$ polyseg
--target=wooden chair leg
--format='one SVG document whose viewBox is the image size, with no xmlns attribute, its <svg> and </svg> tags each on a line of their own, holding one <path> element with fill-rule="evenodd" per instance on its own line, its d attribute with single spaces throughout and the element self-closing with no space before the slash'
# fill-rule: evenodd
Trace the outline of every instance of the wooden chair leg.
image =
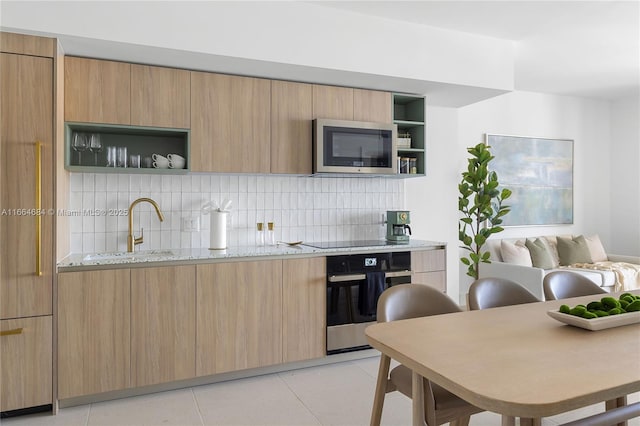
<svg viewBox="0 0 640 426">
<path fill-rule="evenodd" d="M 541 426 L 542 423 L 541 418 L 520 418 L 520 425 L 523 426 Z"/>
<path fill-rule="evenodd" d="M 617 408 L 622 407 L 627 405 L 627 397 L 625 396 L 613 400 L 609 400 L 605 402 L 605 410 L 608 411 Z M 615 426 L 627 426 L 629 422 L 625 421 L 623 422 L 619 423 Z"/>
<path fill-rule="evenodd" d="M 515 417 L 511 416 L 503 415 L 501 417 L 501 426 L 515 426 Z"/>
<path fill-rule="evenodd" d="M 450 426 L 468 426 L 470 421 L 470 416 L 465 416 L 451 422 L 450 421 Z"/>
<path fill-rule="evenodd" d="M 379 426 L 381 422 L 381 418 L 387 386 L 390 364 L 390 357 L 389 357 L 381 353 L 379 368 L 372 412 L 370 423 L 370 426 Z"/>
</svg>

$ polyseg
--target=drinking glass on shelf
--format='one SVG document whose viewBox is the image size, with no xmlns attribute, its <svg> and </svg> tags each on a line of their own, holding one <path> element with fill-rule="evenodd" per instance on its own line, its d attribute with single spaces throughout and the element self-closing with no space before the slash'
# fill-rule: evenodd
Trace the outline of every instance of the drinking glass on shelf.
<svg viewBox="0 0 640 426">
<path fill-rule="evenodd" d="M 87 139 L 86 134 L 79 132 L 74 132 L 72 140 L 72 147 L 78 154 L 78 165 L 82 165 L 81 155 L 87 148 Z"/>
<path fill-rule="evenodd" d="M 98 153 L 100 153 L 101 152 L 103 148 L 100 135 L 101 134 L 93 133 L 90 135 L 89 142 L 89 148 L 94 154 L 94 165 L 98 166 Z"/>
</svg>

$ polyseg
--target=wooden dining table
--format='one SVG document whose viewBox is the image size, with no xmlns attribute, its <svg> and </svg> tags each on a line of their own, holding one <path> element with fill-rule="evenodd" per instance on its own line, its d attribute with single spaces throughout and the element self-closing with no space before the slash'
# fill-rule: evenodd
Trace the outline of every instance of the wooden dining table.
<svg viewBox="0 0 640 426">
<path fill-rule="evenodd" d="M 626 395 L 640 391 L 640 323 L 597 331 L 592 331 L 562 323 L 550 317 L 546 311 L 557 310 L 563 303 L 572 306 L 600 299 L 598 295 L 417 318 L 376 324 L 367 327 L 365 332 L 370 346 L 411 369 L 413 373 L 413 425 L 425 425 L 422 377 L 428 379 L 476 406 L 488 411 L 502 414 L 503 424 L 512 424 L 515 418 L 520 417 L 521 425 L 534 424 L 534 420 L 550 416 L 609 400 L 608 409 L 624 404 Z M 379 378 L 376 395 L 384 397 L 386 379 Z M 633 292 L 640 295 L 640 289 Z"/>
</svg>

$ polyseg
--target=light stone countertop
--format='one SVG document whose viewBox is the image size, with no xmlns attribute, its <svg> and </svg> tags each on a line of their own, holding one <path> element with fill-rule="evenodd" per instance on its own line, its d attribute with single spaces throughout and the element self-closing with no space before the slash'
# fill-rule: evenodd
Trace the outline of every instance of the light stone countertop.
<svg viewBox="0 0 640 426">
<path fill-rule="evenodd" d="M 137 251 L 133 253 L 122 252 L 112 253 L 84 253 L 70 254 L 57 263 L 57 272 L 69 272 L 73 271 L 137 267 L 167 266 L 185 264 L 210 263 L 223 261 L 262 260 L 285 258 L 327 256 L 342 254 L 356 254 L 380 252 L 426 250 L 442 248 L 446 248 L 446 243 L 440 242 L 420 240 L 412 240 L 407 244 L 388 244 L 381 246 L 372 246 L 341 248 L 321 249 L 302 245 L 290 247 L 284 244 L 273 246 L 246 246 L 230 247 L 225 250 L 193 249 L 165 249 Z"/>
</svg>

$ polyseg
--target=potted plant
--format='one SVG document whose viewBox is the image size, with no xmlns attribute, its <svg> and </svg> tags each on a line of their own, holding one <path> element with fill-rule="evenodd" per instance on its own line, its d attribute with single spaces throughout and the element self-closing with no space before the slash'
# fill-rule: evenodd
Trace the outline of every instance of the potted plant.
<svg viewBox="0 0 640 426">
<path fill-rule="evenodd" d="M 510 207 L 502 203 L 511 196 L 511 191 L 506 188 L 498 189 L 499 185 L 497 173 L 489 169 L 489 163 L 495 157 L 491 155 L 490 146 L 480 143 L 474 147 L 466 148 L 471 156 L 468 160 L 468 170 L 462 173 L 462 179 L 459 185 L 459 210 L 462 214 L 459 225 L 459 240 L 463 243 L 461 247 L 469 252 L 468 256 L 461 257 L 461 262 L 468 267 L 466 274 L 478 280 L 479 263 L 490 263 L 490 251 L 481 251 L 487 239 L 493 234 L 504 231 L 500 225 L 504 216 L 509 213 Z"/>
</svg>

